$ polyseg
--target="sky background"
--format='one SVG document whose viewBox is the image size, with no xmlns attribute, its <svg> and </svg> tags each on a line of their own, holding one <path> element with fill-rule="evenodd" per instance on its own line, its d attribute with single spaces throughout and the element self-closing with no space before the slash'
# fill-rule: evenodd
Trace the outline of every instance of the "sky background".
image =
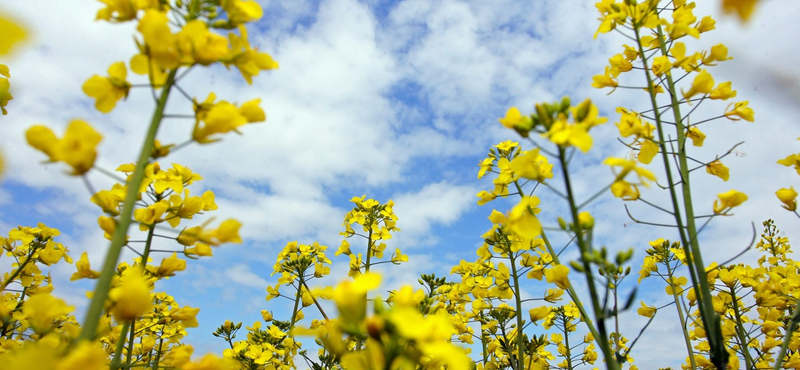
<svg viewBox="0 0 800 370">
<path fill-rule="evenodd" d="M 629 151 L 616 140 L 616 106 L 647 110 L 646 94 L 633 90 L 598 90 L 590 87 L 593 75 L 602 73 L 609 57 L 622 51 L 623 38 L 615 33 L 592 38 L 599 23 L 593 1 L 324 0 L 312 1 L 260 1 L 265 17 L 250 26 L 250 42 L 279 61 L 279 70 L 261 74 L 248 86 L 238 73 L 221 67 L 194 70 L 180 85 L 201 101 L 213 90 L 220 99 L 240 103 L 260 97 L 268 122 L 244 127 L 242 136 L 230 135 L 210 146 L 189 146 L 162 161 L 162 167 L 174 162 L 187 166 L 205 178 L 191 187 L 194 195 L 211 188 L 217 196 L 216 220 L 232 217 L 242 221 L 243 244 L 216 248 L 214 257 L 189 262 L 186 270 L 156 287 L 174 295 L 180 304 L 200 308 L 200 328 L 190 329 L 187 341 L 197 346 L 196 353 L 220 352 L 224 343 L 210 334 L 225 319 L 251 324 L 263 309 L 273 310 L 278 319 L 288 319 L 288 307 L 278 301 L 265 302 L 265 287 L 276 282 L 270 274 L 278 252 L 289 241 L 330 245 L 334 282 L 344 277 L 348 259 L 332 257 L 341 242 L 342 216 L 351 208 L 350 197 L 365 195 L 383 202 L 393 198 L 401 230 L 389 244 L 410 255 L 411 263 L 392 267 L 384 287 L 415 282 L 420 273 L 445 274 L 462 259 L 473 261 L 492 208 L 506 212 L 512 203 L 498 201 L 478 208 L 475 193 L 492 187 L 490 179 L 477 180 L 478 165 L 494 143 L 519 137 L 496 122 L 511 105 L 530 113 L 534 104 L 571 96 L 574 104 L 591 97 L 610 122 L 593 130 L 594 150 L 576 161 L 577 190 L 585 198 L 612 180 L 611 170 L 599 164 L 606 156 L 630 157 Z M 101 265 L 108 243 L 95 223 L 100 213 L 81 179 L 67 176 L 64 164 L 41 164 L 45 156 L 26 145 L 23 134 L 32 124 L 47 124 L 60 136 L 71 119 L 84 118 L 104 135 L 96 165 L 109 170 L 135 159 L 153 106 L 148 90 L 136 89 L 107 116 L 93 109 L 94 101 L 81 92 L 82 83 L 95 73 L 105 77 L 109 64 L 129 60 L 135 51 L 133 23 L 116 25 L 93 21 L 100 1 L 3 1 L 0 11 L 23 22 L 31 32 L 31 40 L 1 62 L 10 66 L 13 99 L 8 106 L 9 114 L 0 118 L 6 169 L 0 188 L 0 231 L 41 222 L 61 230 L 60 242 L 69 247 L 75 260 L 86 250 L 94 267 Z M 724 43 L 733 59 L 709 70 L 717 82 L 732 80 L 740 100 L 749 100 L 756 113 L 756 123 L 715 120 L 700 127 L 709 136 L 698 157 L 709 160 L 744 141 L 724 162 L 732 171 L 728 183 L 699 171 L 693 179 L 698 213 L 710 213 L 715 194 L 734 189 L 745 192 L 750 199 L 729 217 L 715 220 L 701 235 L 706 262 L 726 260 L 746 247 L 764 219 L 773 218 L 791 241 L 798 240 L 797 218 L 781 209 L 774 190 L 798 184 L 797 173 L 774 162 L 800 150 L 797 118 L 800 113 L 800 74 L 795 65 L 800 53 L 794 42 L 799 30 L 800 2 L 763 1 L 747 26 L 719 13 L 718 1 L 702 1 L 694 13 L 700 17 L 709 13 L 717 19 L 717 29 L 696 42 L 687 39 L 689 51 Z M 624 203 L 607 195 L 590 206 L 597 220 L 596 241 L 614 251 L 637 247 L 628 289 L 632 287 L 648 241 L 660 237 L 676 239 L 668 230 L 635 225 L 625 216 Z M 686 354 L 662 349 L 666 337 L 680 343 L 673 312 L 663 312 L 633 353 L 639 368 L 678 367 Z M 59 265 L 52 269 L 57 294 L 76 306 L 81 321 L 91 281 L 68 282 L 75 265 Z M 158 136 L 162 142 L 182 142 L 191 135 L 192 120 L 166 120 Z M 553 194 L 540 190 L 543 224 L 552 225 L 565 208 Z M 663 286 L 655 281 L 636 297 L 650 304 L 667 302 Z M 630 312 L 623 314 L 624 334 L 633 338 L 645 320 Z M 692 116 L 694 121 L 721 114 L 728 102 L 705 105 Z M 176 94 L 167 108 L 170 113 L 191 113 L 191 105 Z M 643 220 L 665 220 L 641 204 L 630 204 L 632 212 Z M 96 190 L 110 188 L 113 181 L 96 171 L 87 175 Z M 621 85 L 642 85 L 639 74 L 622 77 Z M 664 192 L 644 193 L 648 200 L 663 201 Z M 541 296 L 543 287 L 531 284 L 526 294 Z M 759 255 L 750 251 L 741 261 L 754 261 Z M 576 259 L 573 247 L 562 258 Z M 128 75 L 131 82 L 145 80 Z"/>
</svg>

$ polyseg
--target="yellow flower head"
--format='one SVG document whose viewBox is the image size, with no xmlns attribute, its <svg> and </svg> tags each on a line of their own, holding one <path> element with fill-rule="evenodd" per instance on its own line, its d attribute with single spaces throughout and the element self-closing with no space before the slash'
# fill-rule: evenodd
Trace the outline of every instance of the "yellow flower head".
<svg viewBox="0 0 800 370">
<path fill-rule="evenodd" d="M 783 204 L 783 208 L 787 209 L 789 211 L 794 212 L 797 208 L 797 203 L 796 198 L 798 194 L 792 187 L 788 188 L 789 189 L 783 188 L 776 192 L 776 195 Z"/>
<path fill-rule="evenodd" d="M 562 289 L 567 289 L 570 285 L 568 277 L 569 272 L 569 268 L 564 265 L 557 265 L 545 270 L 545 275 L 547 283 L 553 283 L 557 286 Z"/>
<path fill-rule="evenodd" d="M 539 211 L 538 205 L 539 203 L 539 198 L 534 196 L 525 196 L 516 206 L 512 208 L 506 221 L 507 223 L 506 227 L 514 233 L 526 239 L 532 239 L 540 235 L 542 231 L 542 227 L 536 215 Z"/>
<path fill-rule="evenodd" d="M 19 43 L 27 38 L 27 32 L 23 27 L 11 20 L 3 16 L 0 16 L 0 34 L 3 37 L 0 37 L 0 56 L 8 54 L 14 45 Z"/>
<path fill-rule="evenodd" d="M 724 181 L 728 181 L 729 177 L 729 170 L 720 160 L 716 160 L 706 165 L 706 169 L 707 173 L 711 174 L 720 178 L 724 180 Z"/>
<path fill-rule="evenodd" d="M 735 207 L 740 205 L 748 199 L 747 195 L 741 192 L 735 190 L 731 190 L 724 193 L 718 194 L 718 199 L 714 201 L 713 208 L 715 214 L 723 215 L 727 215 L 729 210 Z"/>
<path fill-rule="evenodd" d="M 531 118 L 528 114 L 523 116 L 520 112 L 519 109 L 515 107 L 512 107 L 507 110 L 505 117 L 498 119 L 498 120 L 504 127 L 516 130 L 519 132 L 527 132 L 533 128 L 533 123 Z"/>
<path fill-rule="evenodd" d="M 123 62 L 116 62 L 110 66 L 108 70 L 109 76 L 105 78 L 97 75 L 95 75 L 85 82 L 82 88 L 84 92 L 89 96 L 95 98 L 95 106 L 98 111 L 105 113 L 109 113 L 120 99 L 127 97 L 131 84 L 126 80 L 127 70 Z"/>
<path fill-rule="evenodd" d="M 96 279 L 100 275 L 98 271 L 91 270 L 90 262 L 89 261 L 87 252 L 83 252 L 80 258 L 76 263 L 77 272 L 72 275 L 70 279 L 72 281 L 84 278 Z"/>
<path fill-rule="evenodd" d="M 62 300 L 47 293 L 40 293 L 29 297 L 24 304 L 22 312 L 28 317 L 28 321 L 35 332 L 42 334 L 48 332 L 53 329 L 54 321 L 74 310 L 74 307 L 68 305 Z"/>
<path fill-rule="evenodd" d="M 744 101 L 740 102 L 733 104 L 733 109 L 730 109 L 730 105 L 724 114 L 726 117 L 732 120 L 736 120 L 743 119 L 749 122 L 754 122 L 754 112 L 752 108 L 748 107 L 748 101 Z"/>
<path fill-rule="evenodd" d="M 510 162 L 511 169 L 517 176 L 537 181 L 541 183 L 547 179 L 553 177 L 552 168 L 552 164 L 549 164 L 547 158 L 539 153 L 539 147 L 528 151 L 524 151 Z"/>
<path fill-rule="evenodd" d="M 29 145 L 45 153 L 51 161 L 63 161 L 73 168 L 72 175 L 81 175 L 89 171 L 93 166 L 97 155 L 96 147 L 103 137 L 87 123 L 81 120 L 73 120 L 68 126 L 63 138 L 59 140 L 49 128 L 41 125 L 35 125 L 26 131 L 26 138 Z"/>
<path fill-rule="evenodd" d="M 114 318 L 120 322 L 133 320 L 142 315 L 151 309 L 152 305 L 150 293 L 151 285 L 143 275 L 141 269 L 135 268 L 127 268 L 119 278 L 116 286 L 110 290 L 108 296 L 112 303 L 110 311 Z"/>
</svg>

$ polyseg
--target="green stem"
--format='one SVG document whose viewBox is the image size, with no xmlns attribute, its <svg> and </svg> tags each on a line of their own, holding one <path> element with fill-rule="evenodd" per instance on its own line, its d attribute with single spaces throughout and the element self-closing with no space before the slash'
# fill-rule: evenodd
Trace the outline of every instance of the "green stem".
<svg viewBox="0 0 800 370">
<path fill-rule="evenodd" d="M 152 152 L 156 135 L 162 119 L 169 95 L 177 73 L 177 69 L 171 70 L 163 87 L 138 159 L 133 173 L 127 185 L 127 191 L 116 229 L 104 263 L 103 269 L 97 283 L 89 308 L 88 308 L 79 340 L 94 340 L 98 326 L 111 285 L 112 279 L 116 271 L 117 264 L 122 248 L 127 242 L 127 232 L 132 220 L 134 206 L 139 194 L 139 188 L 144 178 L 144 171 Z"/>
<path fill-rule="evenodd" d="M 571 282 L 568 277 L 570 284 L 567 289 L 568 294 L 579 310 L 586 325 L 596 340 L 601 337 L 578 295 L 572 286 Z M 556 265 L 562 265 L 558 255 L 549 240 L 544 230 L 543 229 L 541 236 L 547 250 Z M 515 179 L 514 184 L 521 198 L 524 194 L 521 187 Z"/>
<path fill-rule="evenodd" d="M 314 303 L 326 321 L 330 320 L 321 306 L 318 302 L 316 298 L 312 293 L 305 280 L 304 281 L 303 279 L 302 284 L 308 292 L 312 299 Z"/>
<path fill-rule="evenodd" d="M 511 276 L 514 282 L 514 288 L 516 311 L 517 330 L 518 368 L 519 369 L 524 369 L 524 340 L 523 336 L 522 307 L 522 303 L 520 294 L 519 279 L 516 266 L 516 259 L 513 253 L 509 249 L 509 258 L 511 266 Z"/>
<path fill-rule="evenodd" d="M 564 322 L 564 336 L 566 351 L 565 358 L 566 356 L 567 365 L 567 369 L 571 370 L 573 369 L 571 351 L 569 343 L 569 330 L 568 332 L 567 327 L 569 324 L 567 318 L 563 318 Z"/>
<path fill-rule="evenodd" d="M 130 327 L 130 322 L 124 322 L 121 330 L 119 338 L 117 343 L 112 361 L 110 367 L 111 370 L 115 370 L 120 368 L 121 353 L 124 348 L 125 338 L 127 334 Z M 131 347 L 128 352 L 128 357 L 132 351 Z M 126 367 L 129 368 L 129 366 Z"/>
<path fill-rule="evenodd" d="M 697 294 L 700 316 L 707 334 L 711 350 L 712 360 L 718 368 L 723 368 L 727 362 L 727 353 L 722 342 L 720 318 L 713 310 L 713 304 L 697 238 L 697 233 L 694 217 L 685 144 L 684 127 L 674 83 L 671 74 L 667 73 L 666 76 L 671 98 L 671 106 L 675 121 L 678 146 L 678 168 L 681 179 L 682 198 L 678 196 L 671 168 L 671 163 L 666 144 L 666 137 L 656 99 L 655 87 L 648 66 L 638 27 L 634 25 L 635 36 L 642 61 L 654 116 L 659 137 L 659 145 L 673 208 L 673 213 L 678 231 L 686 256 L 688 269 Z M 657 32 L 662 55 L 668 55 L 662 30 L 658 25 Z M 680 205 L 681 200 L 686 213 L 685 226 Z"/>
<path fill-rule="evenodd" d="M 16 279 L 16 278 L 22 271 L 26 266 L 32 259 L 32 257 L 37 249 L 38 248 L 34 247 L 29 252 L 26 258 L 19 266 L 9 277 L 6 281 L 3 282 L 2 288 L 0 288 L 0 291 L 4 291 L 7 286 Z"/>
<path fill-rule="evenodd" d="M 694 357 L 694 352 L 692 348 L 691 342 L 691 338 L 687 332 L 687 323 L 685 315 L 683 311 L 683 307 L 680 302 L 677 289 L 672 288 L 672 294 L 673 298 L 676 308 L 681 326 L 681 331 L 684 338 L 685 345 L 689 356 L 690 365 L 692 370 L 696 369 L 697 367 L 696 361 Z M 674 275 L 674 271 L 667 261 L 667 263 L 665 263 L 667 270 L 670 283 Z"/>
<path fill-rule="evenodd" d="M 365 264 L 365 271 L 367 274 L 370 270 L 371 262 L 371 256 L 374 243 L 371 237 L 373 233 L 372 228 L 370 227 L 367 238 L 368 240 L 368 246 Z"/>
<path fill-rule="evenodd" d="M 599 336 L 595 338 L 604 355 L 608 370 L 616 370 L 620 369 L 620 365 L 613 353 L 608 342 L 608 335 L 605 329 L 604 320 L 605 320 L 603 308 L 600 304 L 600 299 L 594 281 L 593 271 L 590 262 L 586 257 L 590 256 L 592 251 L 591 247 L 584 238 L 583 231 L 580 223 L 574 194 L 571 185 L 565 153 L 565 149 L 559 146 L 558 149 L 558 155 L 562 171 L 575 232 L 575 239 L 581 253 L 581 261 L 583 266 L 595 316 L 595 320 L 598 322 Z"/>
<path fill-rule="evenodd" d="M 743 356 L 744 356 L 746 367 L 745 365 L 745 369 L 753 369 L 754 364 L 748 346 L 749 342 L 745 336 L 746 335 L 746 331 L 744 327 L 740 310 L 739 311 L 738 299 L 736 296 L 734 287 L 730 287 L 730 292 L 732 299 L 732 303 L 736 320 L 736 330 Z"/>
<path fill-rule="evenodd" d="M 480 315 L 481 321 L 480 319 L 481 327 L 480 326 L 481 333 L 482 355 L 482 357 L 484 368 L 488 362 L 488 354 L 487 339 L 488 339 L 484 330 L 483 329 L 483 324 L 485 320 L 483 312 L 481 310 Z"/>
<path fill-rule="evenodd" d="M 151 246 L 154 233 L 155 225 L 150 225 L 149 228 L 141 262 L 142 270 L 146 272 L 147 261 L 148 263 L 149 255 L 151 250 Z M 135 337 L 136 329 L 136 320 L 132 320 L 131 325 L 129 343 L 129 350 L 126 357 L 126 369 L 130 369 L 132 361 L 132 350 L 134 346 Z"/>
<path fill-rule="evenodd" d="M 296 318 L 298 310 L 299 300 L 300 302 L 303 287 L 302 283 L 302 276 L 301 279 L 301 283 L 297 290 L 293 308 L 292 313 L 289 330 L 291 332 L 293 329 L 296 322 Z"/>
<path fill-rule="evenodd" d="M 798 299 L 795 305 L 794 313 L 791 318 L 785 333 L 784 338 L 779 354 L 773 367 L 773 370 L 777 370 L 781 369 L 785 357 L 787 353 L 789 344 L 792 340 L 793 335 L 797 327 L 798 322 L 800 322 L 800 299 Z"/>
</svg>

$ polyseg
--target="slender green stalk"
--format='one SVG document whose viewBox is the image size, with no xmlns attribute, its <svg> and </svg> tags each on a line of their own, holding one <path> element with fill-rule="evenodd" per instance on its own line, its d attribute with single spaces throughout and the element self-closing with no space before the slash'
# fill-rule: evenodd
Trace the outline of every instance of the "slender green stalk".
<svg viewBox="0 0 800 370">
<path fill-rule="evenodd" d="M 690 365 L 692 370 L 696 369 L 697 367 L 696 361 L 694 357 L 694 352 L 691 343 L 691 339 L 687 331 L 687 321 L 678 294 L 677 289 L 672 288 L 672 294 L 673 298 L 681 325 L 681 331 L 684 338 L 684 342 L 689 356 Z M 674 275 L 674 271 L 667 261 L 665 264 L 667 268 L 668 276 L 671 282 Z"/>
<path fill-rule="evenodd" d="M 124 322 L 120 332 L 120 336 L 117 343 L 112 361 L 110 367 L 111 370 L 115 370 L 120 368 L 121 353 L 124 348 L 124 344 L 126 343 L 125 338 L 129 330 L 130 326 L 130 322 Z M 131 350 L 130 348 L 127 355 L 130 356 Z"/>
<path fill-rule="evenodd" d="M 567 329 L 568 322 L 567 319 L 564 319 L 564 336 L 566 351 L 565 358 L 566 356 L 567 365 L 567 369 L 572 370 L 573 368 L 571 350 L 569 342 L 569 333 Z"/>
<path fill-rule="evenodd" d="M 97 329 L 111 285 L 122 248 L 127 242 L 127 232 L 132 220 L 134 205 L 139 193 L 139 187 L 144 178 L 144 171 L 152 152 L 156 135 L 164 114 L 170 91 L 174 83 L 178 69 L 171 70 L 163 87 L 138 159 L 133 173 L 127 185 L 127 191 L 116 229 L 90 304 L 88 308 L 79 340 L 93 340 L 96 335 Z"/>
<path fill-rule="evenodd" d="M 675 85 L 670 73 L 666 73 L 666 77 L 671 99 L 671 108 L 673 112 L 678 145 L 678 168 L 682 195 L 678 196 L 671 167 L 671 160 L 666 143 L 666 136 L 663 129 L 663 124 L 656 99 L 655 87 L 647 62 L 638 27 L 634 26 L 635 37 L 642 60 L 652 107 L 658 133 L 660 150 L 665 171 L 669 184 L 668 189 L 673 208 L 673 213 L 678 231 L 686 256 L 688 269 L 698 297 L 698 309 L 705 329 L 707 333 L 711 349 L 712 361 L 719 367 L 724 367 L 727 362 L 727 353 L 722 342 L 720 320 L 713 310 L 713 304 L 697 237 L 689 177 L 689 168 L 685 148 L 685 128 L 680 111 L 680 102 L 675 94 Z M 662 30 L 658 25 L 657 32 L 662 55 L 668 55 Z M 681 212 L 681 204 L 686 214 L 685 221 Z"/>
<path fill-rule="evenodd" d="M 371 237 L 372 237 L 373 232 L 371 227 L 370 227 L 367 238 L 368 240 L 368 246 L 366 258 L 365 263 L 365 271 L 367 274 L 370 270 L 371 262 L 371 256 L 373 248 L 374 243 Z"/>
<path fill-rule="evenodd" d="M 524 368 L 524 340 L 523 336 L 522 303 L 520 294 L 519 279 L 516 266 L 516 259 L 512 251 L 511 253 L 509 246 L 508 254 L 511 267 L 511 274 L 514 284 L 514 288 L 517 328 L 517 341 L 518 357 L 517 361 L 519 370 Z"/>
<path fill-rule="evenodd" d="M 572 300 L 576 305 L 584 320 L 584 322 L 595 339 L 601 338 L 600 334 L 595 326 L 577 293 L 572 286 L 571 282 L 568 277 L 570 284 L 567 288 L 567 292 Z M 562 265 L 558 255 L 549 240 L 544 230 L 543 229 L 541 236 L 547 250 L 553 259 L 553 262 L 557 265 Z M 514 184 L 518 191 L 518 193 L 522 198 L 524 194 L 519 183 L 515 179 Z"/>
<path fill-rule="evenodd" d="M 753 360 L 750 353 L 748 343 L 749 345 L 749 341 L 745 338 L 746 331 L 742 324 L 742 318 L 738 303 L 738 299 L 736 295 L 734 287 L 730 287 L 730 292 L 732 299 L 733 308 L 736 319 L 736 330 L 740 345 L 745 361 L 745 369 L 753 369 Z"/>
<path fill-rule="evenodd" d="M 303 287 L 302 282 L 302 277 L 301 275 L 300 280 L 301 284 L 299 285 L 297 290 L 291 317 L 290 325 L 289 329 L 290 333 L 293 329 L 296 322 L 296 317 L 297 317 L 299 301 L 300 301 Z"/>
<path fill-rule="evenodd" d="M 150 225 L 143 253 L 141 264 L 143 271 L 146 271 L 147 261 L 148 263 L 155 227 L 155 225 Z M 136 320 L 132 320 L 130 327 L 130 337 L 128 341 L 130 350 L 128 352 L 126 358 L 126 369 L 130 369 L 132 361 L 132 350 L 134 346 L 135 337 L 136 329 Z"/>
<path fill-rule="evenodd" d="M 15 279 L 32 259 L 32 255 L 33 256 L 37 249 L 35 247 L 31 250 L 30 250 L 25 260 L 21 263 L 17 269 L 13 271 L 13 272 L 5 282 L 4 280 L 2 287 L 0 287 L 0 291 L 4 291 L 7 286 Z"/>
<path fill-rule="evenodd" d="M 594 280 L 593 272 L 590 261 L 584 257 L 590 255 L 591 251 L 591 247 L 584 238 L 583 232 L 578 215 L 578 210 L 574 194 L 571 185 L 566 157 L 564 148 L 559 147 L 558 152 L 569 205 L 575 231 L 575 239 L 581 253 L 581 262 L 583 266 L 593 308 L 598 325 L 598 329 L 599 336 L 595 339 L 603 353 L 609 370 L 619 370 L 620 366 L 608 342 L 608 335 L 604 326 L 605 314 L 600 304 L 600 300 Z"/>
<path fill-rule="evenodd" d="M 793 335 L 797 328 L 797 326 L 800 321 L 800 299 L 798 299 L 796 303 L 794 312 L 791 318 L 785 333 L 784 338 L 779 354 L 773 367 L 773 370 L 777 370 L 781 369 L 784 359 L 787 353 L 788 347 L 792 339 Z"/>
<path fill-rule="evenodd" d="M 329 319 L 325 312 L 321 306 L 318 302 L 316 298 L 311 291 L 311 290 L 308 286 L 305 280 L 304 281 L 303 279 L 302 284 L 308 292 L 319 311 L 326 321 L 329 320 Z"/>
</svg>

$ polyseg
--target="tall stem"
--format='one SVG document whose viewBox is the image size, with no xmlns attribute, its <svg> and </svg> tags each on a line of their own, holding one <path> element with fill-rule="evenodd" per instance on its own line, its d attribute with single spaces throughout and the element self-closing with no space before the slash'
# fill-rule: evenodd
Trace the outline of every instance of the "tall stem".
<svg viewBox="0 0 800 370">
<path fill-rule="evenodd" d="M 746 366 L 744 367 L 747 369 L 753 369 L 753 360 L 750 354 L 749 347 L 749 342 L 746 337 L 746 330 L 743 326 L 742 316 L 739 308 L 738 299 L 736 295 L 734 287 L 730 287 L 730 291 L 734 312 L 736 319 L 736 330 L 743 356 L 744 356 Z"/>
<path fill-rule="evenodd" d="M 152 152 L 156 135 L 164 114 L 170 91 L 175 82 L 175 76 L 179 70 L 175 69 L 170 71 L 159 98 L 154 112 L 133 173 L 127 185 L 127 192 L 114 234 L 109 248 L 101 274 L 98 281 L 89 307 L 86 316 L 79 340 L 93 340 L 96 335 L 98 326 L 111 285 L 122 248 L 127 242 L 127 232 L 132 220 L 133 209 L 139 194 L 139 187 L 144 178 L 144 171 Z"/>
<path fill-rule="evenodd" d="M 608 334 L 605 328 L 605 315 L 604 308 L 600 306 L 600 299 L 595 285 L 594 278 L 590 261 L 582 257 L 590 255 L 591 251 L 591 247 L 584 238 L 583 231 L 578 215 L 578 210 L 570 180 L 566 155 L 564 148 L 558 147 L 558 158 L 560 162 L 572 219 L 575 230 L 575 239 L 581 253 L 581 262 L 583 266 L 594 312 L 594 316 L 597 323 L 599 336 L 596 340 L 604 355 L 609 370 L 619 370 L 620 366 L 608 342 Z"/>
<path fill-rule="evenodd" d="M 683 307 L 680 301 L 677 290 L 673 288 L 672 293 L 673 298 L 681 325 L 681 331 L 684 338 L 684 342 L 689 356 L 690 365 L 692 370 L 696 369 L 697 367 L 696 361 L 694 357 L 694 352 L 691 343 L 691 339 L 687 331 L 687 323 L 685 314 L 683 311 Z M 671 282 L 673 277 L 674 271 L 667 261 L 665 264 L 667 268 L 668 276 Z"/>
<path fill-rule="evenodd" d="M 518 357 L 517 361 L 518 365 L 517 369 L 524 369 L 524 342 L 523 333 L 522 310 L 522 303 L 520 294 L 519 279 L 516 266 L 516 259 L 513 253 L 509 249 L 509 259 L 511 266 L 512 277 L 514 284 L 514 288 L 517 328 L 517 341 Z"/>
</svg>

